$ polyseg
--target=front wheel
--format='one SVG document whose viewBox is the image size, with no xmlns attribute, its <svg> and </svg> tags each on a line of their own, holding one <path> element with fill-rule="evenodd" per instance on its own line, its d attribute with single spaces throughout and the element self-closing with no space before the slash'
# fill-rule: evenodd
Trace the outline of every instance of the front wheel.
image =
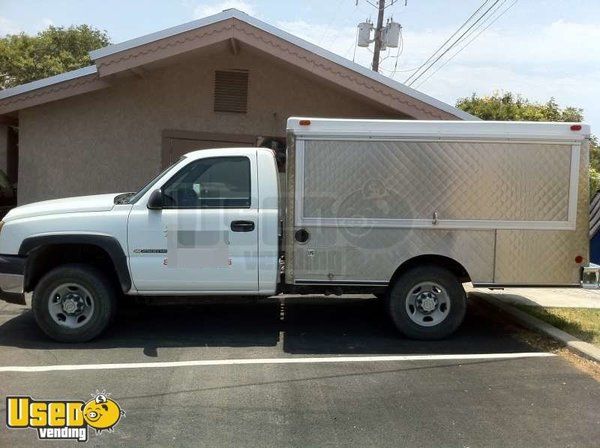
<svg viewBox="0 0 600 448">
<path fill-rule="evenodd" d="M 421 266 L 408 271 L 398 278 L 392 287 L 388 298 L 387 309 L 394 323 L 400 332 L 413 339 L 427 340 L 440 339 L 452 334 L 460 325 L 464 319 L 466 308 L 466 295 L 461 283 L 451 272 L 443 268 L 435 266 Z"/>
<path fill-rule="evenodd" d="M 83 342 L 91 340 L 100 334 L 109 324 L 114 314 L 116 295 L 112 284 L 100 271 L 93 267 L 79 264 L 72 264 L 58 267 L 47 273 L 38 283 L 33 293 L 32 308 L 36 320 L 41 329 L 51 338 L 63 342 Z"/>
</svg>

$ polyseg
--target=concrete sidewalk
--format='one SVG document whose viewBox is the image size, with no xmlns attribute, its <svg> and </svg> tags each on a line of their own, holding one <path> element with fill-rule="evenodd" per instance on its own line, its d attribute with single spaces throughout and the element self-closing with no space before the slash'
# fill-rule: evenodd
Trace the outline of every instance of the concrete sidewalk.
<svg viewBox="0 0 600 448">
<path fill-rule="evenodd" d="M 486 288 L 469 288 L 466 292 L 480 292 L 492 295 L 503 302 L 511 304 L 520 304 L 533 306 L 552 307 L 579 308 L 595 308 L 600 309 L 600 290 L 587 290 L 580 288 L 509 288 L 502 290 L 490 290 Z"/>
</svg>

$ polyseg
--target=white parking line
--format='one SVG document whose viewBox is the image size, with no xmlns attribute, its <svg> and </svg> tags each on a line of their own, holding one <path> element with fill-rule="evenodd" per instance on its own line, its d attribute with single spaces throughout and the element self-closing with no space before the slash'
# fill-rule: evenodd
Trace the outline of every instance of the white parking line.
<svg viewBox="0 0 600 448">
<path fill-rule="evenodd" d="M 305 357 L 250 359 L 193 360 L 189 361 L 155 362 L 125 363 L 93 364 L 57 365 L 35 366 L 6 366 L 0 367 L 0 372 L 43 372 L 89 370 L 106 370 L 185 367 L 206 366 L 243 365 L 290 364 L 348 363 L 367 362 L 403 362 L 426 361 L 458 361 L 491 360 L 550 357 L 557 355 L 546 352 L 525 352 L 521 353 L 460 354 L 412 355 L 366 356 Z"/>
</svg>

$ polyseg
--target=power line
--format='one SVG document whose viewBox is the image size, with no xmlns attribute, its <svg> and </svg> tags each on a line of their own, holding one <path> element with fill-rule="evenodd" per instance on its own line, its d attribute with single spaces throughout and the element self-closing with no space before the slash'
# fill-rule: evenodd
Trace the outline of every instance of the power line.
<svg viewBox="0 0 600 448">
<path fill-rule="evenodd" d="M 479 30 L 484 27 L 487 22 L 492 19 L 497 12 L 502 9 L 502 6 L 509 0 L 501 0 L 500 3 L 496 2 L 489 8 L 485 12 L 480 18 L 485 17 L 484 20 L 477 24 L 476 22 L 474 27 L 471 27 L 456 40 L 452 44 L 447 50 L 451 50 L 458 45 L 466 41 Z M 418 77 L 421 77 L 428 71 L 433 68 L 437 60 L 436 60 L 425 69 Z M 416 77 L 413 81 L 413 84 L 417 79 Z M 442 58 L 440 57 L 438 60 Z"/>
<path fill-rule="evenodd" d="M 443 43 L 425 63 L 421 65 L 417 71 L 408 77 L 404 82 L 410 86 L 415 83 L 425 73 L 440 59 L 446 54 L 475 26 L 481 21 L 500 0 L 495 0 L 493 4 L 478 17 L 458 38 L 436 58 L 430 63 L 429 63 L 439 52 L 443 50 L 445 45 L 453 39 L 471 20 L 473 18 L 486 6 L 489 0 L 485 0 L 483 4 L 470 16 L 452 36 Z M 420 70 L 424 67 L 426 68 L 422 71 Z"/>
<path fill-rule="evenodd" d="M 456 45 L 461 41 L 464 36 L 480 22 L 483 18 L 487 16 L 494 7 L 498 4 L 500 0 L 495 0 L 495 2 L 485 11 L 477 19 L 467 30 L 460 35 L 458 39 L 454 41 L 451 45 L 438 56 L 423 70 L 415 77 L 411 81 L 408 85 L 411 86 L 426 73 L 446 54 Z"/>
<path fill-rule="evenodd" d="M 424 84 L 426 82 L 451 61 L 455 57 L 459 54 L 475 40 L 484 32 L 488 29 L 498 20 L 512 8 L 519 0 L 515 0 L 491 22 L 464 45 L 460 48 L 454 54 L 432 73 L 417 86 L 417 88 Z"/>
<path fill-rule="evenodd" d="M 437 53 L 442 50 L 444 46 L 452 40 L 471 20 L 474 17 L 482 10 L 489 0 L 485 0 L 475 12 L 473 12 L 471 16 L 467 18 L 459 28 L 439 47 L 423 64 L 416 69 L 415 73 L 423 67 L 430 61 L 434 58 Z M 405 82 L 408 82 L 414 74 L 406 78 Z"/>
<path fill-rule="evenodd" d="M 498 20 L 508 12 L 519 0 L 514 0 L 511 4 L 492 20 L 486 27 L 482 29 L 473 37 L 465 44 L 461 47 L 433 72 L 425 79 L 418 84 L 415 88 L 418 88 L 426 82 L 431 78 L 444 67 L 467 47 L 482 34 L 488 29 Z M 495 15 L 500 9 L 499 7 L 494 13 Z M 489 18 L 492 19 L 492 17 Z"/>
<path fill-rule="evenodd" d="M 354 44 L 354 48 L 352 61 L 355 62 L 356 56 L 356 52 L 358 45 L 358 35 L 359 31 L 357 27 L 356 34 Z"/>
<path fill-rule="evenodd" d="M 404 50 L 404 40 L 402 32 L 402 29 L 400 29 L 400 40 L 397 53 L 395 57 L 395 61 L 394 68 L 391 73 L 390 77 L 394 77 L 397 72 L 399 57 L 403 54 Z"/>
</svg>

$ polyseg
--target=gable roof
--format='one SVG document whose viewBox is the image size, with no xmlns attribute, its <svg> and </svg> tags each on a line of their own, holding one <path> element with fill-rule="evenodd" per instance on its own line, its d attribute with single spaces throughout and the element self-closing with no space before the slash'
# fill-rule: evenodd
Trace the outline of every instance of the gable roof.
<svg viewBox="0 0 600 448">
<path fill-rule="evenodd" d="M 12 88 L 0 92 L 0 114 L 9 113 L 30 106 L 109 86 L 107 82 L 99 82 L 103 76 L 133 67 L 133 60 L 142 55 L 139 65 L 148 60 L 149 54 L 159 59 L 168 57 L 176 52 L 175 47 L 179 45 L 182 52 L 189 49 L 191 45 L 200 46 L 227 39 L 243 39 L 252 45 L 263 46 L 270 44 L 269 48 L 274 54 L 281 50 L 281 45 L 266 40 L 264 33 L 313 56 L 320 58 L 330 67 L 326 67 L 332 76 L 348 79 L 357 75 L 363 80 L 351 79 L 352 83 L 358 87 L 370 83 L 369 88 L 390 98 L 388 105 L 408 99 L 412 102 L 411 106 L 421 110 L 422 116 L 416 118 L 453 118 L 465 120 L 479 120 L 478 118 L 461 110 L 369 69 L 266 23 L 236 9 L 229 9 L 217 14 L 96 50 L 89 53 L 94 65 Z M 248 25 L 263 33 L 262 36 L 252 36 L 252 31 L 243 28 Z M 213 32 L 204 35 L 192 34 L 212 26 Z M 228 30 L 223 36 L 213 37 L 224 29 Z M 306 54 L 296 56 L 298 60 L 307 60 Z M 224 24 L 219 30 L 214 27 L 218 24 Z M 433 111 L 438 110 L 437 117 Z M 289 49 L 286 55 L 291 55 Z"/>
<path fill-rule="evenodd" d="M 93 65 L 45 78 L 4 90 L 0 90 L 0 99 L 8 98 L 17 95 L 25 93 L 55 84 L 56 84 L 97 73 L 97 67 Z"/>
</svg>

